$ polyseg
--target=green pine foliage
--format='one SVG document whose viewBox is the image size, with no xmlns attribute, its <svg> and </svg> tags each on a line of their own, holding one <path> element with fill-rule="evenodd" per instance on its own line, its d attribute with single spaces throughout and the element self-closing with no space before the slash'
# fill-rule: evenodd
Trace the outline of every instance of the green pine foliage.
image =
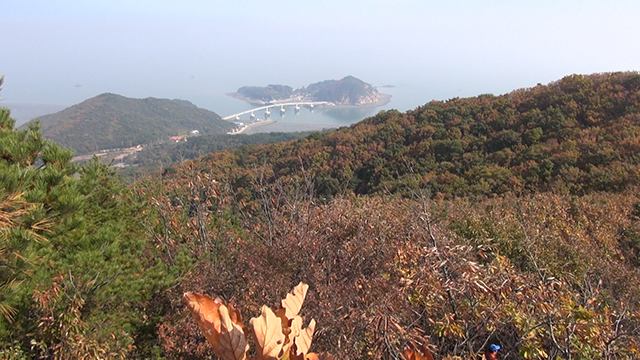
<svg viewBox="0 0 640 360">
<path fill-rule="evenodd" d="M 146 217 L 144 204 L 114 175 L 113 170 L 95 160 L 80 167 L 70 162 L 73 152 L 43 138 L 37 122 L 22 130 L 16 130 L 7 110 L 2 108 L 0 115 L 0 217 L 2 225 L 0 232 L 0 311 L 0 344 L 30 357 L 78 358 L 82 356 L 121 357 L 137 348 L 142 354 L 153 346 L 143 342 L 146 333 L 154 331 L 153 320 L 147 317 L 145 306 L 155 294 L 173 283 L 172 270 L 155 256 L 156 250 L 147 240 L 147 235 L 141 224 Z"/>
</svg>

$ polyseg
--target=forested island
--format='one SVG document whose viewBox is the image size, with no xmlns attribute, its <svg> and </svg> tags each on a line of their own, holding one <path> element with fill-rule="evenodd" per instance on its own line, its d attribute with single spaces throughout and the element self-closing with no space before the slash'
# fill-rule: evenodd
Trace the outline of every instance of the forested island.
<svg viewBox="0 0 640 360">
<path fill-rule="evenodd" d="M 390 95 L 383 94 L 379 93 L 377 89 L 370 84 L 364 82 L 352 76 L 348 76 L 338 80 L 328 80 L 308 85 L 310 86 L 294 89 L 290 86 L 284 85 L 269 85 L 265 87 L 249 86 L 243 86 L 230 95 L 254 104 L 258 104 L 262 105 L 287 101 L 325 101 L 338 106 L 362 106 L 383 105 L 390 100 Z"/>
</svg>

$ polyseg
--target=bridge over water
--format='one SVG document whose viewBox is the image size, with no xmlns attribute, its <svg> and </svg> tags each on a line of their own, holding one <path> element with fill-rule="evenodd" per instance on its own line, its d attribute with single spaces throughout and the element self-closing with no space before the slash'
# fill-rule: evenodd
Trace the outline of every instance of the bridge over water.
<svg viewBox="0 0 640 360">
<path fill-rule="evenodd" d="M 297 110 L 301 106 L 309 106 L 313 107 L 317 105 L 325 105 L 331 103 L 324 101 L 320 101 L 316 102 L 298 102 L 276 103 L 259 107 L 234 114 L 221 118 L 224 120 L 239 120 L 239 117 L 246 114 L 251 114 L 254 118 L 254 111 L 265 110 L 265 114 L 270 114 L 269 108 L 280 107 L 280 112 L 284 112 L 284 106 L 294 106 Z"/>
</svg>

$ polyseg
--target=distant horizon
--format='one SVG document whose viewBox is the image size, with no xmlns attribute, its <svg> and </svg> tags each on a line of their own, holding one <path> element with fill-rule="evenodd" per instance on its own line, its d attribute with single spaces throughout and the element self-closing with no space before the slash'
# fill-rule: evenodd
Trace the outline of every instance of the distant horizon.
<svg viewBox="0 0 640 360">
<path fill-rule="evenodd" d="M 128 96 L 112 92 L 102 92 L 71 104 L 55 103 L 21 102 L 8 101 L 4 98 L 0 98 L 0 107 L 5 107 L 11 109 L 11 116 L 16 122 L 16 126 L 20 126 L 38 117 L 59 112 L 90 99 L 106 94 L 112 94 L 133 99 L 142 99 L 151 98 L 173 100 L 183 100 L 191 103 L 198 107 L 214 112 L 223 117 L 227 115 L 214 108 L 210 108 L 202 106 L 187 98 L 172 98 L 151 96 L 135 97 Z M 628 70 L 623 70 L 589 73 L 570 73 L 544 83 L 540 82 L 511 89 L 501 93 L 489 93 L 496 96 L 504 95 L 516 90 L 531 88 L 539 84 L 547 85 L 570 75 L 588 75 L 600 73 L 631 72 L 638 72 L 640 70 L 630 69 Z M 403 112 L 425 104 L 432 100 L 441 101 L 445 101 L 452 98 L 461 97 L 473 97 L 485 94 L 490 94 L 485 92 L 463 96 L 452 96 L 440 99 L 424 99 L 413 107 L 405 109 L 400 109 L 393 106 L 393 100 L 399 100 L 392 97 L 392 101 L 383 105 L 392 105 L 390 106 L 376 106 L 382 109 L 394 108 Z M 370 84 L 377 88 L 381 88 L 381 93 L 386 94 L 394 89 L 403 86 L 391 84 L 380 85 Z M 221 94 L 226 98 L 248 104 L 250 104 L 244 100 L 231 96 L 235 91 Z M 288 85 L 286 84 L 271 83 L 266 85 Z M 329 80 L 340 80 L 338 79 L 322 79 L 314 82 Z M 243 86 L 259 86 L 257 85 L 240 85 Z M 365 78 L 360 80 L 368 83 Z"/>
<path fill-rule="evenodd" d="M 2 26 L 12 30 L 0 38 L 0 47 L 5 55 L 0 60 L 0 74 L 6 78 L 0 97 L 7 103 L 74 104 L 103 93 L 113 93 L 132 98 L 186 99 L 199 107 L 219 112 L 238 106 L 223 95 L 245 85 L 286 84 L 295 88 L 325 79 L 337 79 L 351 75 L 376 86 L 389 84 L 419 92 L 420 101 L 473 96 L 486 93 L 500 94 L 557 80 L 567 75 L 637 70 L 640 65 L 640 48 L 634 45 L 640 37 L 640 2 L 627 0 L 598 1 L 594 0 L 573 1 L 527 0 L 518 2 L 454 0 L 446 2 L 431 0 L 368 0 L 308 2 L 240 0 L 236 2 L 192 0 L 179 3 L 165 0 L 128 2 L 108 0 L 51 2 L 43 0 L 8 2 L 2 9 Z M 403 111 L 418 105 L 414 98 L 392 105 Z"/>
</svg>

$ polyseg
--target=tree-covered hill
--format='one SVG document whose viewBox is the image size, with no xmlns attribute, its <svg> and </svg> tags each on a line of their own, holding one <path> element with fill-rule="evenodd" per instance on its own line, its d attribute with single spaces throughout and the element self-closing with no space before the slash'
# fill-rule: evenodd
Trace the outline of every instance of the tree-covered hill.
<svg viewBox="0 0 640 360">
<path fill-rule="evenodd" d="M 286 143 L 210 155 L 190 166 L 200 167 L 220 178 L 228 178 L 236 187 L 247 188 L 246 179 L 253 177 L 257 169 L 264 173 L 265 181 L 273 182 L 280 178 L 301 178 L 301 169 L 313 176 L 322 195 L 329 196 L 352 191 L 357 194 L 406 191 L 407 187 L 427 189 L 433 196 L 440 194 L 446 196 L 520 194 L 543 190 L 556 190 L 579 194 L 590 191 L 619 191 L 638 183 L 640 175 L 640 75 L 636 72 L 568 76 L 554 83 L 514 91 L 500 96 L 488 95 L 431 102 L 405 113 L 392 110 L 381 112 L 352 126 L 324 134 L 312 134 L 306 138 Z"/>
<path fill-rule="evenodd" d="M 188 141 L 155 143 L 145 147 L 140 151 L 123 159 L 124 163 L 130 166 L 119 169 L 118 173 L 124 178 L 133 179 L 157 173 L 162 169 L 176 163 L 201 157 L 206 154 L 219 151 L 234 149 L 243 146 L 252 146 L 294 140 L 309 135 L 311 132 L 272 132 L 270 133 L 260 133 L 248 135 L 244 134 L 213 134 L 190 137 Z"/>
<path fill-rule="evenodd" d="M 640 92 L 640 74 L 631 72 L 583 76 L 573 75 L 553 83 L 500 96 L 489 95 L 429 103 L 409 112 L 386 111 L 346 128 L 293 141 L 216 153 L 169 168 L 161 179 L 137 183 L 138 192 L 155 200 L 156 211 L 166 217 L 166 231 L 188 248 L 196 263 L 189 277 L 168 292 L 159 341 L 165 354 L 174 359 L 213 356 L 193 319 L 181 317 L 185 307 L 175 300 L 185 291 L 197 291 L 224 298 L 249 317 L 260 313 L 260 304 L 277 305 L 280 295 L 302 280 L 311 286 L 303 314 L 319 322 L 312 349 L 330 352 L 342 359 L 399 359 L 404 347 L 423 348 L 442 359 L 476 358 L 490 342 L 502 345 L 502 359 L 625 359 L 638 357 L 640 340 L 640 200 L 637 195 Z M 167 253 L 176 253 L 180 247 L 172 244 Z"/>
<path fill-rule="evenodd" d="M 220 134 L 230 131 L 235 125 L 222 119 L 216 113 L 197 107 L 188 101 L 151 98 L 133 99 L 114 94 L 105 93 L 68 108 L 57 113 L 40 117 L 41 128 L 45 137 L 75 150 L 77 155 L 94 152 L 98 150 L 127 147 L 149 143 L 198 129 L 201 133 Z"/>
<path fill-rule="evenodd" d="M 260 145 L 288 141 L 308 136 L 311 132 L 293 132 L 289 133 L 277 132 L 270 133 L 261 133 L 248 135 L 242 134 L 236 135 L 220 134 L 204 135 L 190 138 L 185 142 L 169 142 L 166 144 L 152 144 L 136 154 L 134 159 L 132 160 L 133 164 L 141 166 L 151 166 L 160 162 L 167 166 L 171 164 L 201 157 L 207 154 L 215 152 L 233 149 L 246 145 Z"/>
<path fill-rule="evenodd" d="M 361 105 L 374 104 L 379 100 L 380 95 L 376 89 L 371 85 L 363 81 L 352 76 L 347 76 L 339 80 L 328 80 L 312 84 L 300 90 L 301 93 L 305 94 L 315 101 L 327 101 L 339 105 Z"/>
<path fill-rule="evenodd" d="M 253 100 L 258 100 L 261 102 L 269 102 L 274 100 L 289 99 L 293 94 L 293 90 L 290 86 L 282 85 L 274 85 L 272 84 L 265 87 L 251 86 L 244 86 L 238 89 L 236 93 L 250 101 Z"/>
</svg>

